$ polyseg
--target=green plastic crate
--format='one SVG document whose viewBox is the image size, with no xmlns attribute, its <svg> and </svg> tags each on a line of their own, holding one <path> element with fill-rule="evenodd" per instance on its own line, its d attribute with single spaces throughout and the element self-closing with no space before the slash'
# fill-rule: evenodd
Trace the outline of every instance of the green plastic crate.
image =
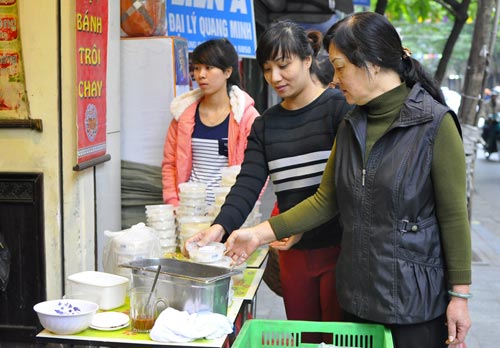
<svg viewBox="0 0 500 348">
<path fill-rule="evenodd" d="M 306 343 L 302 342 L 302 334 L 307 333 L 322 333 L 332 338 L 332 344 L 339 347 L 358 348 L 393 348 L 393 343 L 390 331 L 382 325 L 374 324 L 367 324 L 344 322 L 320 322 L 304 321 L 282 320 L 266 320 L 252 319 L 246 321 L 241 329 L 234 342 L 231 348 L 263 348 L 294 347 L 307 348 L 305 347 L 317 348 L 321 342 L 315 343 Z"/>
</svg>

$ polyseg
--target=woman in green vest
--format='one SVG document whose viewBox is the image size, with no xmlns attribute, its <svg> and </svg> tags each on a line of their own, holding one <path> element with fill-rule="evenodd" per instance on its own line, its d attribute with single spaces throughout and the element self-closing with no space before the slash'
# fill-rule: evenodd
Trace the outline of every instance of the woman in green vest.
<svg viewBox="0 0 500 348">
<path fill-rule="evenodd" d="M 471 279 L 471 243 L 466 201 L 466 167 L 460 127 L 455 114 L 446 104 L 440 89 L 412 56 L 410 50 L 404 47 L 396 30 L 384 16 L 369 11 L 350 15 L 333 25 L 325 36 L 324 44 L 335 70 L 334 82 L 343 93 L 348 103 L 356 105 L 341 124 L 317 193 L 288 211 L 252 228 L 234 231 L 226 241 L 227 253 L 237 262 L 242 262 L 257 246 L 308 230 L 339 213 L 343 226 L 340 255 L 337 265 L 337 293 L 347 321 L 383 324 L 390 328 L 396 348 L 463 348 L 466 335 L 471 325 L 467 303 L 472 296 L 469 290 Z"/>
</svg>

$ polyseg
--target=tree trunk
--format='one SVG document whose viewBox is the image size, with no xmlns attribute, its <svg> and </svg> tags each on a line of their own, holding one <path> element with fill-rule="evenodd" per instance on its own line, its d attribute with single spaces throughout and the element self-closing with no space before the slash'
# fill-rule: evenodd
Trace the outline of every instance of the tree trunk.
<svg viewBox="0 0 500 348">
<path fill-rule="evenodd" d="M 468 16 L 468 10 L 471 0 L 465 0 L 459 4 L 452 5 L 454 17 L 455 19 L 452 30 L 447 40 L 442 53 L 442 57 L 440 60 L 434 76 L 435 80 L 440 84 L 442 83 L 444 76 L 446 72 L 448 63 L 451 57 L 454 47 L 465 24 L 467 20 Z"/>
<path fill-rule="evenodd" d="M 375 12 L 379 14 L 384 15 L 385 11 L 387 6 L 388 0 L 378 0 L 376 4 Z"/>
<path fill-rule="evenodd" d="M 495 45 L 496 40 L 498 31 L 498 23 L 500 12 L 500 0 L 496 0 L 496 8 L 495 15 L 493 21 L 493 29 L 490 37 L 489 46 L 489 53 L 487 57 L 486 64 L 485 73 L 483 79 L 480 98 L 477 110 L 474 121 L 474 124 L 477 124 L 479 119 L 481 110 L 483 106 L 484 97 L 484 93 L 487 83 L 488 75 L 491 74 L 490 64 L 491 64 L 493 58 Z"/>
<path fill-rule="evenodd" d="M 494 0 L 479 0 L 478 3 L 477 17 L 476 17 L 470 53 L 462 91 L 462 98 L 458 114 L 460 121 L 464 124 L 474 125 L 476 110 L 481 92 L 483 77 L 484 77 L 488 53 L 489 36 L 492 29 L 492 17 L 494 6 Z"/>
</svg>

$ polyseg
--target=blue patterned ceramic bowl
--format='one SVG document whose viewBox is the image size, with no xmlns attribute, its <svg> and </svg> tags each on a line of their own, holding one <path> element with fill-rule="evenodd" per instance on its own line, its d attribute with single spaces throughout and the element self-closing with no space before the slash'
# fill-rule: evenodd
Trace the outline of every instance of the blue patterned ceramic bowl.
<svg viewBox="0 0 500 348">
<path fill-rule="evenodd" d="M 56 334 L 65 335 L 75 334 L 87 329 L 90 325 L 93 317 L 99 307 L 97 303 L 83 300 L 71 299 L 61 299 L 59 300 L 51 300 L 38 303 L 32 308 L 36 311 L 41 324 L 44 328 Z"/>
</svg>

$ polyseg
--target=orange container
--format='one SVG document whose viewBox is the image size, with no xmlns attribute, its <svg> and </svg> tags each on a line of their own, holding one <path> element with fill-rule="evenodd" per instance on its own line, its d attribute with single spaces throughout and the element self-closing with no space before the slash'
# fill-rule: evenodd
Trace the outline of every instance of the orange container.
<svg viewBox="0 0 500 348">
<path fill-rule="evenodd" d="M 121 26 L 122 30 L 129 36 L 134 37 L 161 36 L 165 35 L 166 31 L 166 0 L 120 0 Z"/>
</svg>

